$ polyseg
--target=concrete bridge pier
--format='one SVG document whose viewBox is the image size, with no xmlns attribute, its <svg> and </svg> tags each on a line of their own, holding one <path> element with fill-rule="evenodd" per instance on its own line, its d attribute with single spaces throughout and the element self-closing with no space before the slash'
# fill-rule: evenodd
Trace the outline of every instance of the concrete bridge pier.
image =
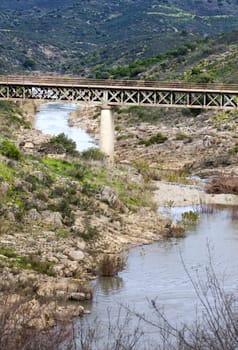
<svg viewBox="0 0 238 350">
<path fill-rule="evenodd" d="M 100 150 L 105 154 L 106 154 L 111 162 L 113 161 L 114 151 L 114 120 L 112 108 L 108 105 L 102 105 L 101 108 L 100 129 Z"/>
</svg>

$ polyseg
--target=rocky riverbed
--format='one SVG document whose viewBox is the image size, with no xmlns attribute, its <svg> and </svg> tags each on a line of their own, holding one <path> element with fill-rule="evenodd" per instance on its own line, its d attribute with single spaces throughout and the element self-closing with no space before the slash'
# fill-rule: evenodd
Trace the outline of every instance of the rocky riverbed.
<svg viewBox="0 0 238 350">
<path fill-rule="evenodd" d="M 16 157 L 9 153 L 0 155 L 1 173 L 0 183 L 1 203 L 0 265 L 1 271 L 0 291 L 4 293 L 33 297 L 35 308 L 40 300 L 57 300 L 59 312 L 77 316 L 87 312 L 79 303 L 92 298 L 92 291 L 88 284 L 89 280 L 97 276 L 100 266 L 100 261 L 106 256 L 112 257 L 112 263 L 119 253 L 132 244 L 142 244 L 157 240 L 173 230 L 171 222 L 152 209 L 153 203 L 150 193 L 149 185 L 144 183 L 143 177 L 135 169 L 125 166 L 116 166 L 108 170 L 103 161 L 88 161 L 81 158 L 80 154 L 72 155 L 63 150 L 61 145 L 51 144 L 51 137 L 32 128 L 32 115 L 29 115 L 29 106 L 26 114 L 12 106 L 10 112 L 14 117 L 10 126 L 2 120 L 1 128 L 6 132 L 11 144 L 17 145 L 20 154 Z M 71 302 L 63 307 L 65 301 Z M 13 123 L 17 118 L 17 126 Z"/>
<path fill-rule="evenodd" d="M 238 156 L 238 146 L 237 136 L 238 120 L 236 111 L 209 111 L 182 109 L 174 109 L 143 107 L 116 108 L 114 109 L 116 141 L 115 144 L 115 158 L 117 162 L 144 162 L 153 168 L 196 174 L 200 176 L 211 176 L 217 174 L 238 174 L 238 168 L 237 164 Z M 90 132 L 98 138 L 99 130 L 99 121 L 100 109 L 93 107 L 89 108 L 79 107 L 77 113 L 73 113 L 69 121 L 71 125 L 76 125 L 81 127 Z"/>
<path fill-rule="evenodd" d="M 201 184 L 201 188 L 152 180 L 168 180 L 168 176 L 175 174 L 174 181 L 178 182 L 189 172 L 206 176 L 219 173 L 237 173 L 236 152 L 235 118 L 231 116 L 228 122 L 220 122 L 219 127 L 215 124 L 214 114 L 208 112 L 194 118 L 190 116 L 170 115 L 167 119 L 162 116 L 153 123 L 141 122 L 135 111 L 122 110 L 115 113 L 116 123 L 116 164 L 109 170 L 103 161 L 85 161 L 80 155 L 74 156 L 68 154 L 58 146 L 52 145 L 50 136 L 32 128 L 33 115 L 27 105 L 26 112 L 11 110 L 19 121 L 17 125 L 6 125 L 3 118 L 1 127 L 19 148 L 22 156 L 18 161 L 2 154 L 0 157 L 1 165 L 0 191 L 1 195 L 1 215 L 0 258 L 1 276 L 0 291 L 25 295 L 30 295 L 36 300 L 48 300 L 53 298 L 59 301 L 59 311 L 66 312 L 62 305 L 63 301 L 75 301 L 68 312 L 74 316 L 87 312 L 79 303 L 92 298 L 92 292 L 87 282 L 97 276 L 101 259 L 106 255 L 117 256 L 124 248 L 134 244 L 143 244 L 175 235 L 177 229 L 168 218 L 164 217 L 155 210 L 159 206 L 210 203 L 237 204 L 236 196 L 214 196 L 205 194 Z M 94 135 L 98 133 L 99 123 L 99 109 L 87 107 L 70 116 L 69 124 L 82 127 Z M 153 143 L 158 132 L 163 134 L 163 142 Z"/>
</svg>

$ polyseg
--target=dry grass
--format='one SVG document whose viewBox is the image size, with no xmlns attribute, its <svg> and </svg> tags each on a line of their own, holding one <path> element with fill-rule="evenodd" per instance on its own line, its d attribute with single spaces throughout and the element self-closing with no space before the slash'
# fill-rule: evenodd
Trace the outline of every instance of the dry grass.
<svg viewBox="0 0 238 350">
<path fill-rule="evenodd" d="M 216 177 L 212 179 L 210 183 L 207 185 L 206 190 L 207 193 L 216 194 L 238 194 L 238 177 L 236 176 L 219 176 L 221 177 Z"/>
<path fill-rule="evenodd" d="M 121 255 L 113 254 L 104 254 L 99 262 L 98 270 L 98 274 L 101 276 L 105 276 L 106 277 L 113 276 L 117 275 L 119 271 L 121 271 L 125 268 L 126 264 L 126 257 Z"/>
</svg>

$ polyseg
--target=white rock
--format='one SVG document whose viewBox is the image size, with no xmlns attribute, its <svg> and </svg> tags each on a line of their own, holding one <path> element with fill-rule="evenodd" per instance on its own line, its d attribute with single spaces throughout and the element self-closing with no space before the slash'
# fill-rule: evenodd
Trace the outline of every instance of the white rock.
<svg viewBox="0 0 238 350">
<path fill-rule="evenodd" d="M 83 252 L 80 250 L 67 250 L 66 249 L 65 254 L 67 254 L 69 258 L 75 261 L 79 261 L 83 260 L 85 256 Z"/>
</svg>

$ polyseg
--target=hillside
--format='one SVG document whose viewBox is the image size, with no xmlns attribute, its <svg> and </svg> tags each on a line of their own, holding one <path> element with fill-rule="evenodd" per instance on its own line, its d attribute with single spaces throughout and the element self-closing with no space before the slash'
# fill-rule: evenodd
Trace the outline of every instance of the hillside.
<svg viewBox="0 0 238 350">
<path fill-rule="evenodd" d="M 82 3 L 69 0 L 41 1 L 36 0 L 26 1 L 21 0 L 8 2 L 3 0 L 0 5 L 1 14 L 0 19 L 0 37 L 1 41 L 0 52 L 1 62 L 0 69 L 2 73 L 34 70 L 55 71 L 64 73 L 85 74 L 90 74 L 91 68 L 101 69 L 101 64 L 109 66 L 116 64 L 124 64 L 136 58 L 144 58 L 158 55 L 187 42 L 194 42 L 201 36 L 220 33 L 237 29 L 238 3 L 234 0 L 226 1 L 218 0 L 200 1 L 170 0 L 158 1 L 150 0 L 145 3 L 141 0 L 102 1 L 89 0 Z"/>
<path fill-rule="evenodd" d="M 197 40 L 192 43 L 188 41 L 186 43 L 168 51 L 166 53 L 143 59 L 137 59 L 125 65 L 115 65 L 111 68 L 106 65 L 101 65 L 100 69 L 93 71 L 98 78 L 129 79 L 162 80 L 180 80 L 191 82 L 215 82 L 238 83 L 238 76 L 236 60 L 238 52 L 238 34 L 236 30 L 232 32 L 218 35 Z"/>
</svg>

